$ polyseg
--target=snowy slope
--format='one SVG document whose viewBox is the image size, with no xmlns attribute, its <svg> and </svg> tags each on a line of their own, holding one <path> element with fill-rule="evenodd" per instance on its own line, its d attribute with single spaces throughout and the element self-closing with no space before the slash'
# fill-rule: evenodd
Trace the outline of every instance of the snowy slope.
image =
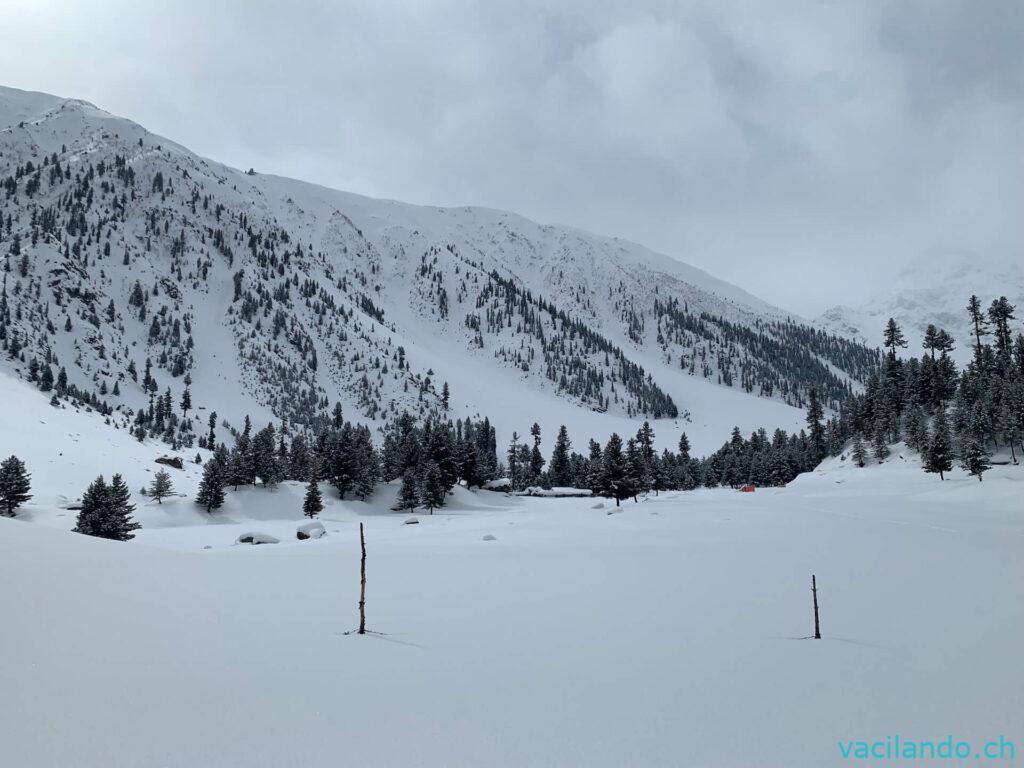
<svg viewBox="0 0 1024 768">
<path fill-rule="evenodd" d="M 451 387 L 447 416 L 490 415 L 502 439 L 533 424 L 567 424 L 577 440 L 634 430 L 642 418 L 659 418 L 659 442 L 673 444 L 682 430 L 706 432 L 717 443 L 733 425 L 793 428 L 812 385 L 832 404 L 865 377 L 876 361 L 871 350 L 823 336 L 749 294 L 694 268 L 627 242 L 528 221 L 514 214 L 479 208 L 442 209 L 375 200 L 278 177 L 249 174 L 216 163 L 85 102 L 0 88 L 0 212 L 12 225 L 0 229 L 0 253 L 4 253 L 8 339 L 17 338 L 19 359 L 0 361 L 26 377 L 31 358 L 67 372 L 69 383 L 128 421 L 149 399 L 141 384 L 145 360 L 151 359 L 157 394 L 169 391 L 177 404 L 190 377 L 194 421 L 176 435 L 186 445 L 212 411 L 237 427 L 243 415 L 312 425 L 340 402 L 348 416 L 378 425 L 398 412 L 443 412 L 442 383 Z"/>
<path fill-rule="evenodd" d="M 18 511 L 18 518 L 68 530 L 74 526 L 77 512 L 67 508 L 75 505 L 88 485 L 101 473 L 108 482 L 112 474 L 120 473 L 134 494 L 138 509 L 135 517 L 146 527 L 175 524 L 182 521 L 193 524 L 204 520 L 190 502 L 180 508 L 188 513 L 182 516 L 167 512 L 175 506 L 151 504 L 137 494 L 139 489 L 150 484 L 154 473 L 162 468 L 171 473 L 175 491 L 193 499 L 201 474 L 201 466 L 192 463 L 198 453 L 205 460 L 211 455 L 206 450 L 171 451 L 167 445 L 154 440 L 139 442 L 124 429 L 96 412 L 66 404 L 55 408 L 31 386 L 4 373 L 0 373 L 0 442 L 0 459 L 15 454 L 24 462 L 32 477 L 32 499 Z M 162 466 L 154 461 L 160 457 L 176 457 L 182 460 L 183 470 Z"/>
<path fill-rule="evenodd" d="M 9 630 L 1 633 L 0 765 L 198 768 L 268 766 L 580 766 L 663 765 L 812 768 L 843 765 L 839 741 L 903 739 L 969 741 L 975 749 L 1003 734 L 1021 749 L 1024 669 L 1017 661 L 1024 638 L 1024 581 L 1020 467 L 995 467 L 981 484 L 957 472 L 945 484 L 895 455 L 886 465 L 859 470 L 837 459 L 786 488 L 742 494 L 721 489 L 660 496 L 609 514 L 590 499 L 532 499 L 459 491 L 448 510 L 409 527 L 401 516 L 328 498 L 323 540 L 295 541 L 299 495 L 289 488 L 250 497 L 251 519 L 238 510 L 216 514 L 222 523 L 148 530 L 130 545 L 99 540 L 0 518 L 0 611 Z M 359 522 L 366 526 L 368 546 L 368 624 L 384 636 L 345 636 L 357 621 Z M 819 579 L 823 641 L 804 640 L 811 632 L 810 573 Z M 280 545 L 233 546 L 238 533 L 255 529 L 279 536 Z M 272 521 L 267 500 L 291 500 Z"/>
<path fill-rule="evenodd" d="M 1024 308 L 1024 267 L 1021 263 L 1008 261 L 1000 265 L 993 265 L 969 254 L 948 253 L 914 261 L 900 272 L 889 290 L 862 306 L 839 306 L 828 309 L 817 322 L 828 331 L 863 340 L 872 345 L 881 344 L 883 330 L 889 317 L 895 318 L 902 328 L 908 342 L 907 355 L 921 355 L 921 339 L 928 324 L 934 324 L 952 334 L 957 344 L 951 356 L 960 364 L 968 363 L 972 356 L 972 330 L 966 309 L 970 295 L 977 295 L 986 310 L 993 299 L 1006 296 L 1013 305 Z"/>
</svg>

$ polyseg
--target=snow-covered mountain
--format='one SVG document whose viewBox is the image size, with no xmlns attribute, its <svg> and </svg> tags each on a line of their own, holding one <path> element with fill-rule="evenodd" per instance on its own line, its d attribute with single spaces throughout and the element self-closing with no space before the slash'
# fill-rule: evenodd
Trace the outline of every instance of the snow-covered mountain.
<svg viewBox="0 0 1024 768">
<path fill-rule="evenodd" d="M 683 429 L 722 436 L 730 425 L 794 427 L 811 386 L 834 404 L 877 365 L 876 350 L 822 332 L 709 274 L 634 244 L 482 208 L 435 208 L 371 199 L 301 182 L 228 168 L 82 101 L 0 87 L 0 250 L 6 267 L 0 317 L 5 366 L 32 381 L 92 404 L 116 423 L 128 425 L 148 403 L 172 403 L 185 417 L 167 420 L 164 437 L 189 442 L 212 412 L 236 425 L 244 414 L 311 426 L 328 418 L 338 403 L 347 416 L 378 423 L 402 411 L 491 416 L 506 434 L 535 422 L 569 424 L 580 437 L 634 430 L 637 418 L 669 419 L 671 436 Z"/>
<path fill-rule="evenodd" d="M 972 355 L 972 331 L 966 309 L 967 301 L 971 295 L 977 295 L 986 309 L 994 299 L 1004 296 L 1015 306 L 1024 308 L 1024 264 L 1011 262 L 997 263 L 980 259 L 977 255 L 958 252 L 933 253 L 911 262 L 896 276 L 889 290 L 861 306 L 836 306 L 824 312 L 817 322 L 826 330 L 873 345 L 881 343 L 882 333 L 888 319 L 892 317 L 901 325 L 908 342 L 907 354 L 920 355 L 923 334 L 929 324 L 934 324 L 950 333 L 958 343 L 951 356 L 960 364 L 968 362 Z"/>
</svg>

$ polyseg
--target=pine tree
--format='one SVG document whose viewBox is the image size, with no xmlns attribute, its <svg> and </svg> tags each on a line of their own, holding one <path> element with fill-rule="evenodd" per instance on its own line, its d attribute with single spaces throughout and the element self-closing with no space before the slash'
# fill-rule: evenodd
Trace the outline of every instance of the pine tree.
<svg viewBox="0 0 1024 768">
<path fill-rule="evenodd" d="M 507 454 L 509 477 L 513 491 L 517 490 L 521 490 L 521 479 L 520 454 L 518 441 L 519 439 L 518 433 L 514 431 L 510 443 Z"/>
<path fill-rule="evenodd" d="M 682 461 L 688 462 L 690 458 L 690 443 L 685 432 L 683 432 L 680 437 L 678 442 L 679 456 Z"/>
<path fill-rule="evenodd" d="M 130 503 L 130 492 L 121 475 L 115 473 L 107 490 L 107 513 L 101 536 L 120 541 L 127 541 L 134 538 L 134 532 L 142 526 L 131 518 L 136 506 Z"/>
<path fill-rule="evenodd" d="M 981 443 L 978 439 L 973 436 L 968 436 L 965 441 L 962 450 L 962 466 L 971 476 L 977 476 L 979 481 L 982 481 L 982 474 L 990 468 L 989 457 Z"/>
<path fill-rule="evenodd" d="M 569 468 L 571 443 L 569 439 L 566 426 L 561 424 L 557 437 L 555 445 L 549 465 L 549 478 L 552 486 L 565 486 L 570 483 Z"/>
<path fill-rule="evenodd" d="M 931 359 L 934 360 L 937 347 L 938 328 L 933 324 L 928 324 L 925 331 L 922 344 L 923 348 L 931 353 Z"/>
<path fill-rule="evenodd" d="M 203 468 L 203 473 L 196 497 L 196 503 L 205 508 L 208 513 L 222 506 L 225 500 L 224 485 L 224 468 L 215 456 L 207 461 Z"/>
<path fill-rule="evenodd" d="M 108 490 L 104 477 L 100 476 L 89 485 L 82 497 L 82 500 L 74 532 L 95 536 L 99 536 L 102 528 Z"/>
<path fill-rule="evenodd" d="M 880 465 L 890 453 L 888 442 L 888 436 L 885 421 L 880 419 L 876 423 L 873 438 L 873 454 Z"/>
<path fill-rule="evenodd" d="M 541 430 L 539 424 L 534 423 L 531 428 L 531 435 L 533 439 L 533 444 L 530 452 L 529 465 L 529 480 L 531 484 L 538 484 L 545 462 L 540 450 L 541 436 Z"/>
<path fill-rule="evenodd" d="M 434 508 L 444 507 L 448 488 L 445 486 L 441 471 L 437 464 L 430 461 L 425 468 L 421 492 L 421 498 L 423 505 L 427 507 L 432 515 Z"/>
<path fill-rule="evenodd" d="M 39 388 L 43 392 L 50 392 L 53 388 L 55 379 L 52 369 L 49 364 L 43 364 L 40 376 Z"/>
<path fill-rule="evenodd" d="M 884 346 L 889 350 L 890 358 L 895 360 L 897 348 L 907 348 L 907 343 L 900 328 L 893 318 L 889 318 L 884 333 Z"/>
<path fill-rule="evenodd" d="M 0 464 L 0 513 L 10 516 L 14 516 L 15 510 L 31 498 L 30 489 L 31 476 L 27 472 L 24 463 L 13 454 Z"/>
<path fill-rule="evenodd" d="M 975 362 L 980 364 L 983 356 L 981 337 L 989 334 L 987 329 L 988 323 L 982 310 L 980 301 L 976 295 L 972 295 L 968 301 L 967 309 L 973 329 L 975 338 Z"/>
<path fill-rule="evenodd" d="M 627 443 L 626 454 L 627 484 L 628 495 L 633 496 L 635 501 L 638 494 L 647 492 L 650 488 L 651 482 L 649 466 L 644 459 L 642 449 L 636 439 L 630 439 Z"/>
<path fill-rule="evenodd" d="M 602 495 L 614 498 L 618 507 L 621 500 L 633 495 L 632 485 L 630 481 L 629 470 L 623 451 L 622 440 L 616 433 L 612 433 L 602 453 L 600 491 Z"/>
<path fill-rule="evenodd" d="M 815 466 L 825 458 L 826 452 L 825 433 L 822 421 L 824 415 L 822 407 L 819 401 L 816 389 L 812 387 L 809 393 L 809 401 L 806 420 L 809 430 Z"/>
<path fill-rule="evenodd" d="M 471 442 L 467 440 L 463 444 L 460 449 L 459 475 L 466 484 L 467 490 L 475 486 L 479 487 L 482 483 L 479 463 L 476 446 Z"/>
<path fill-rule="evenodd" d="M 312 518 L 316 517 L 324 509 L 321 493 L 319 489 L 319 482 L 317 469 L 315 463 L 311 470 L 311 476 L 306 491 L 303 504 L 303 512 L 305 516 Z"/>
<path fill-rule="evenodd" d="M 173 485 L 169 474 L 163 470 L 156 471 L 156 473 L 148 489 L 148 495 L 158 500 L 158 503 L 162 504 L 162 498 L 170 497 L 174 492 Z"/>
<path fill-rule="evenodd" d="M 638 431 L 636 437 L 637 444 L 640 450 L 642 459 L 645 465 L 649 468 L 654 461 L 655 455 L 653 442 L 654 438 L 654 432 L 649 422 L 645 420 L 641 427 Z"/>
<path fill-rule="evenodd" d="M 392 508 L 394 511 L 413 510 L 419 505 L 419 489 L 415 474 L 412 469 L 407 469 L 402 478 L 402 484 L 395 504 Z"/>
<path fill-rule="evenodd" d="M 940 480 L 944 480 L 944 473 L 952 470 L 952 449 L 951 438 L 945 408 L 940 406 L 937 410 L 933 420 L 931 437 L 929 443 L 924 468 L 927 473 L 939 473 Z"/>
<path fill-rule="evenodd" d="M 82 534 L 123 541 L 134 539 L 134 532 L 141 527 L 131 516 L 135 508 L 130 502 L 130 494 L 120 475 L 115 474 L 109 487 L 100 475 L 87 489 L 82 498 L 82 503 L 74 531 Z"/>
<path fill-rule="evenodd" d="M 588 451 L 586 485 L 594 495 L 601 495 L 604 487 L 603 470 L 603 459 L 601 446 L 592 438 L 589 440 Z"/>
<path fill-rule="evenodd" d="M 231 483 L 236 486 L 253 484 L 256 476 L 252 442 L 250 417 L 246 415 L 242 432 L 237 436 L 235 450 L 232 455 L 231 472 Z"/>
<path fill-rule="evenodd" d="M 867 454 L 865 447 L 860 435 L 859 434 L 855 436 L 852 451 L 852 459 L 857 467 L 862 468 L 865 466 Z"/>
<path fill-rule="evenodd" d="M 272 424 L 268 425 L 257 433 L 252 442 L 252 457 L 254 474 L 262 480 L 264 486 L 273 486 L 280 480 L 280 467 L 276 452 L 275 430 Z"/>
</svg>

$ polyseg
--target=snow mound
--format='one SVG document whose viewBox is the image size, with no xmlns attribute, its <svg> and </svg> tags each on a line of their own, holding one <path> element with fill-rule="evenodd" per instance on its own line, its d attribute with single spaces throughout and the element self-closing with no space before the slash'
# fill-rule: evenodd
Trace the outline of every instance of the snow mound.
<svg viewBox="0 0 1024 768">
<path fill-rule="evenodd" d="M 279 539 L 268 534 L 256 532 L 249 532 L 240 535 L 236 540 L 236 544 L 250 544 L 254 545 L 265 544 L 276 544 L 280 542 Z"/>
<path fill-rule="evenodd" d="M 315 521 L 311 521 L 297 526 L 296 533 L 296 538 L 300 540 L 315 539 L 320 538 L 326 535 L 326 531 L 322 523 Z"/>
<path fill-rule="evenodd" d="M 554 487 L 547 489 L 537 486 L 531 486 L 516 494 L 521 495 L 537 497 L 559 498 L 580 497 L 590 497 L 594 493 L 589 489 L 581 489 L 573 487 Z"/>
</svg>

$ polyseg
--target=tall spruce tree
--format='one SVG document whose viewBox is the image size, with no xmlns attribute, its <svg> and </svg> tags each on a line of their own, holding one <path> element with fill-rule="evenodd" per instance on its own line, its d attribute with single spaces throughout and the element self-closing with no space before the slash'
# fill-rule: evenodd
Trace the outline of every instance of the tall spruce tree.
<svg viewBox="0 0 1024 768">
<path fill-rule="evenodd" d="M 926 472 L 940 474 L 940 480 L 944 480 L 944 473 L 952 470 L 952 444 L 949 426 L 945 408 L 941 406 L 937 409 L 933 419 L 932 428 L 924 467 Z"/>
<path fill-rule="evenodd" d="M 533 444 L 530 452 L 529 465 L 529 483 L 534 484 L 539 483 L 545 462 L 540 450 L 541 438 L 541 429 L 538 423 L 534 423 L 530 430 Z"/>
<path fill-rule="evenodd" d="M 616 506 L 620 505 L 621 500 L 633 495 L 633 489 L 630 480 L 629 468 L 624 454 L 622 441 L 617 433 L 612 433 L 602 453 L 601 464 L 600 495 L 608 496 L 615 499 Z"/>
<path fill-rule="evenodd" d="M 415 475 L 412 469 L 407 469 L 402 476 L 402 483 L 395 504 L 392 508 L 395 511 L 413 511 L 420 504 L 419 493 L 419 484 Z"/>
<path fill-rule="evenodd" d="M 324 508 L 321 493 L 319 487 L 319 481 L 317 469 L 315 463 L 311 469 L 311 475 L 306 490 L 303 503 L 303 513 L 306 517 L 313 518 L 317 516 Z"/>
<path fill-rule="evenodd" d="M 102 529 L 107 501 L 108 488 L 103 477 L 99 476 L 87 488 L 82 497 L 81 504 L 74 531 L 86 535 L 99 536 Z"/>
<path fill-rule="evenodd" d="M 825 429 L 823 423 L 823 411 L 816 389 L 812 387 L 809 393 L 809 399 L 806 420 L 809 429 L 812 451 L 815 464 L 820 463 L 826 455 Z"/>
<path fill-rule="evenodd" d="M 521 490 L 521 477 L 523 473 L 520 462 L 519 438 L 518 433 L 514 431 L 512 435 L 507 455 L 509 477 L 511 484 L 512 490 Z"/>
<path fill-rule="evenodd" d="M 82 534 L 122 541 L 126 541 L 134 538 L 134 531 L 139 529 L 140 525 L 131 518 L 135 507 L 130 502 L 130 494 L 126 485 L 119 474 L 115 474 L 109 486 L 101 475 L 88 487 L 82 498 L 82 503 L 74 531 Z"/>
<path fill-rule="evenodd" d="M 902 331 L 894 318 L 889 318 L 884 333 L 884 345 L 888 350 L 891 358 L 897 357 L 897 348 L 907 348 L 907 343 Z"/>
<path fill-rule="evenodd" d="M 215 456 L 206 462 L 203 467 L 203 474 L 199 486 L 195 502 L 209 513 L 223 505 L 225 499 L 224 486 L 224 468 Z"/>
<path fill-rule="evenodd" d="M 991 467 L 988 455 L 980 441 L 972 435 L 967 436 L 962 447 L 962 466 L 971 476 L 977 476 L 978 480 L 982 482 L 982 475 Z"/>
<path fill-rule="evenodd" d="M 975 339 L 975 362 L 980 364 L 983 358 L 983 351 L 982 336 L 988 335 L 987 325 L 988 324 L 979 299 L 976 295 L 971 295 L 968 302 L 967 310 L 972 326 Z"/>
<path fill-rule="evenodd" d="M 0 513 L 9 516 L 14 516 L 15 510 L 27 501 L 32 498 L 30 484 L 31 476 L 26 470 L 24 462 L 13 455 L 0 462 Z"/>
<path fill-rule="evenodd" d="M 114 474 L 107 490 L 107 512 L 100 536 L 120 541 L 127 541 L 134 538 L 134 532 L 142 526 L 131 517 L 136 507 L 130 503 L 130 493 L 127 485 L 120 474 Z"/>
<path fill-rule="evenodd" d="M 566 425 L 561 425 L 558 432 L 548 469 L 550 484 L 559 487 L 569 485 L 570 455 L 571 443 L 569 439 Z"/>
<path fill-rule="evenodd" d="M 603 472 L 603 456 L 601 447 L 597 441 L 591 438 L 588 445 L 588 451 L 586 481 L 586 487 L 590 489 L 593 494 L 597 495 L 601 495 L 604 487 Z"/>
<path fill-rule="evenodd" d="M 632 496 L 635 502 L 638 494 L 645 493 L 650 489 L 651 481 L 649 465 L 644 459 L 642 450 L 636 438 L 631 438 L 626 444 L 626 465 L 627 469 L 626 482 L 627 495 Z"/>
<path fill-rule="evenodd" d="M 420 492 L 421 503 L 428 508 L 429 512 L 433 514 L 434 509 L 445 505 L 448 488 L 445 483 L 441 470 L 435 462 L 431 461 L 426 465 Z"/>
</svg>

